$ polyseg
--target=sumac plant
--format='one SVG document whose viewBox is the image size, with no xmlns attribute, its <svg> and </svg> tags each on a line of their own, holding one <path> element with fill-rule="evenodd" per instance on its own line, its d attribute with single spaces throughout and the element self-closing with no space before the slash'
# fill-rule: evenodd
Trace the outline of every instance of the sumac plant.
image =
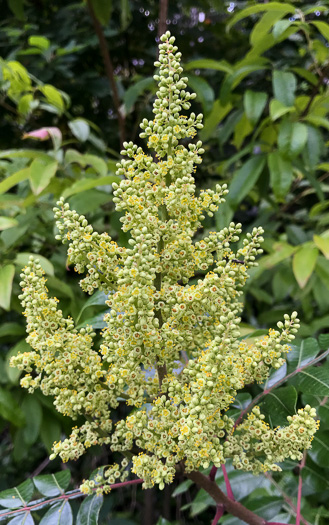
<svg viewBox="0 0 329 525">
<path fill-rule="evenodd" d="M 146 489 L 157 485 L 160 490 L 173 481 L 177 472 L 193 481 L 210 494 L 217 504 L 216 523 L 225 511 L 252 525 L 270 523 L 233 499 L 227 478 L 228 496 L 216 485 L 214 473 L 230 459 L 234 467 L 257 475 L 269 471 L 280 471 L 278 464 L 286 459 L 302 460 L 304 450 L 309 449 L 318 425 L 315 410 L 308 405 L 288 417 L 285 425 L 271 429 L 257 404 L 253 403 L 238 416 L 232 417 L 227 412 L 240 390 L 254 382 L 263 383 L 271 371 L 281 367 L 299 326 L 296 312 L 288 315 L 264 336 L 251 342 L 242 338 L 239 330 L 242 289 L 248 277 L 248 268 L 256 265 L 256 256 L 261 253 L 262 227 L 254 228 L 240 243 L 241 225 L 232 223 L 221 231 L 213 231 L 200 240 L 199 230 L 206 214 L 212 216 L 228 192 L 225 184 L 197 194 L 193 173 L 202 160 L 202 143 L 194 138 L 202 125 L 202 115 L 186 114 L 195 95 L 187 91 L 187 78 L 182 76 L 181 55 L 174 43 L 176 39 L 168 32 L 162 35 L 156 67 L 160 69 L 154 77 L 159 85 L 153 108 L 154 121 L 142 120 L 140 137 L 147 140 L 147 152 L 131 142 L 125 143 L 117 173 L 122 179 L 120 184 L 113 184 L 115 208 L 122 213 L 122 230 L 130 233 L 129 248 L 119 247 L 108 234 L 95 232 L 88 222 L 61 200 L 55 210 L 59 233 L 56 238 L 68 244 L 68 257 L 78 273 L 87 273 L 80 283 L 85 292 L 103 291 L 107 296 L 105 322 L 100 345 L 93 344 L 95 333 L 91 325 L 77 330 L 72 319 L 63 317 L 56 298 L 49 298 L 41 265 L 33 258 L 23 271 L 21 300 L 27 320 L 28 342 L 33 350 L 12 357 L 12 365 L 26 372 L 20 384 L 31 392 L 38 388 L 46 395 L 52 395 L 57 411 L 83 423 L 75 427 L 68 438 L 54 444 L 51 459 L 59 455 L 64 462 L 78 458 L 94 445 L 105 445 L 113 452 L 122 454 L 123 461 L 103 467 L 101 474 L 83 482 L 80 488 L 86 494 L 109 492 L 112 487 L 128 485 L 129 472 L 134 473 Z M 131 408 L 127 416 L 113 424 L 111 414 L 121 402 Z M 209 477 L 199 470 L 211 468 Z"/>
</svg>

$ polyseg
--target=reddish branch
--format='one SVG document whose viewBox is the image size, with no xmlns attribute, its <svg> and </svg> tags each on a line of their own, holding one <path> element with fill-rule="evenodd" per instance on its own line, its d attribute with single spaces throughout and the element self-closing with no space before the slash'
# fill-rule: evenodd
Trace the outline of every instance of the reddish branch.
<svg viewBox="0 0 329 525">
<path fill-rule="evenodd" d="M 43 500 L 29 506 L 28 505 L 5 513 L 1 513 L 1 519 L 5 517 L 10 516 L 24 512 L 30 512 L 34 510 L 39 509 L 47 505 L 55 502 L 77 498 L 86 496 L 87 495 L 78 490 L 67 494 L 64 494 L 47 500 Z M 118 483 L 111 485 L 111 489 L 120 488 L 130 485 L 138 484 L 143 483 L 144 480 L 140 479 L 133 480 Z"/>
<path fill-rule="evenodd" d="M 231 499 L 223 493 L 216 483 L 200 472 L 192 472 L 187 474 L 187 477 L 193 481 L 207 492 L 214 500 L 219 505 L 223 505 L 226 511 L 250 525 L 267 525 L 268 523 L 265 519 L 257 515 L 245 507 L 240 503 Z"/>
<path fill-rule="evenodd" d="M 225 509 L 223 505 L 217 505 L 215 517 L 214 518 L 211 525 L 217 525 L 221 517 L 223 516 Z"/>
<path fill-rule="evenodd" d="M 101 24 L 96 16 L 95 12 L 93 8 L 91 0 L 87 0 L 87 4 L 89 9 L 92 20 L 96 35 L 97 35 L 105 69 L 106 75 L 109 81 L 112 92 L 114 105 L 118 120 L 120 142 L 121 148 L 125 139 L 125 119 L 121 111 L 120 106 L 120 100 L 116 83 L 115 79 L 114 70 L 110 54 L 105 37 Z"/>
<path fill-rule="evenodd" d="M 158 38 L 159 38 L 165 33 L 167 26 L 168 6 L 168 0 L 160 0 L 159 11 L 159 15 L 158 34 Z"/>
<path fill-rule="evenodd" d="M 299 467 L 299 479 L 298 488 L 297 503 L 296 524 L 296 525 L 300 525 L 301 517 L 301 507 L 302 487 L 302 469 L 304 468 L 306 460 L 306 452 L 304 452 L 304 455 Z"/>
</svg>

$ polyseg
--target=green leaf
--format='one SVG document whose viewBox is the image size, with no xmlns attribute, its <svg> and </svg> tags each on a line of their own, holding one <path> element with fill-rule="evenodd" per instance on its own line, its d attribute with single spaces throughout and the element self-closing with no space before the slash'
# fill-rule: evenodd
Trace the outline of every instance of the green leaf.
<svg viewBox="0 0 329 525">
<path fill-rule="evenodd" d="M 156 525 L 173 525 L 173 522 L 169 521 L 166 519 L 162 517 L 160 517 L 157 522 Z M 122 525 L 124 525 L 123 523 Z"/>
<path fill-rule="evenodd" d="M 2 230 L 9 229 L 18 225 L 19 224 L 17 220 L 13 218 L 5 216 L 0 216 L 0 230 Z"/>
<path fill-rule="evenodd" d="M 289 27 L 292 25 L 292 21 L 288 20 L 280 20 L 276 22 L 273 27 L 273 31 L 272 31 L 275 41 L 279 41 L 278 40 L 285 31 Z"/>
<path fill-rule="evenodd" d="M 279 70 L 274 70 L 272 79 L 273 87 L 274 97 L 284 105 L 288 107 L 294 105 L 295 93 L 297 85 L 296 78 L 293 73 Z"/>
<path fill-rule="evenodd" d="M 57 109 L 58 109 L 61 114 L 63 112 L 65 108 L 63 99 L 62 95 L 59 90 L 57 90 L 54 86 L 46 84 L 46 85 L 39 87 L 40 90 L 44 95 L 49 103 Z"/>
<path fill-rule="evenodd" d="M 120 182 L 120 177 L 113 175 L 97 178 L 90 178 L 77 181 L 68 188 L 66 188 L 62 194 L 63 198 L 67 198 L 71 196 L 91 189 L 96 187 L 100 187 L 110 185 L 114 182 Z M 112 196 L 111 198 L 110 194 L 108 200 L 111 200 Z"/>
<path fill-rule="evenodd" d="M 33 95 L 31 94 L 27 94 L 20 98 L 17 108 L 19 113 L 25 116 L 29 115 L 33 109 L 34 108 L 40 103 L 36 99 L 33 103 Z"/>
<path fill-rule="evenodd" d="M 42 518 L 39 525 L 73 525 L 73 516 L 71 507 L 68 501 L 63 501 L 52 506 Z"/>
<path fill-rule="evenodd" d="M 31 499 L 33 494 L 34 488 L 32 481 L 28 479 L 16 487 L 0 492 L 0 505 L 6 508 L 15 509 L 26 505 Z"/>
<path fill-rule="evenodd" d="M 30 512 L 26 512 L 23 514 L 20 513 L 20 514 L 8 522 L 7 525 L 34 525 L 34 521 Z"/>
<path fill-rule="evenodd" d="M 327 259 L 329 259 L 329 237 L 326 237 L 315 235 L 313 237 L 314 242 L 326 258 Z"/>
<path fill-rule="evenodd" d="M 206 117 L 204 127 L 201 132 L 200 136 L 205 140 L 210 137 L 217 126 L 228 114 L 232 108 L 232 104 L 230 103 L 224 105 L 223 106 L 219 100 L 215 100 L 212 110 L 208 116 Z"/>
<path fill-rule="evenodd" d="M 8 5 L 10 9 L 17 18 L 18 20 L 23 21 L 24 21 L 25 17 L 24 10 L 24 0 L 8 0 Z"/>
<path fill-rule="evenodd" d="M 39 195 L 48 185 L 51 179 L 55 174 L 57 170 L 58 165 L 57 161 L 53 159 L 49 162 L 42 159 L 37 158 L 32 161 L 30 168 L 30 172 L 29 176 L 31 188 L 35 195 Z"/>
<path fill-rule="evenodd" d="M 320 21 L 311 21 L 311 22 L 318 30 L 327 41 L 329 40 L 329 26 L 326 22 Z"/>
<path fill-rule="evenodd" d="M 95 494 L 93 495 L 89 495 L 82 503 L 79 510 L 77 517 L 76 525 L 98 525 L 98 519 L 99 513 L 103 503 L 103 496 L 99 496 Z"/>
<path fill-rule="evenodd" d="M 290 366 L 291 370 L 295 370 L 298 368 L 302 367 L 311 361 L 317 356 L 320 351 L 320 348 L 315 338 L 308 338 L 303 340 L 297 345 L 291 345 L 291 351 L 287 355 L 287 360 Z"/>
<path fill-rule="evenodd" d="M 278 147 L 281 154 L 291 159 L 295 157 L 300 154 L 304 147 L 307 140 L 307 125 L 297 122 L 291 122 L 287 120 L 283 120 L 279 126 L 278 143 Z"/>
<path fill-rule="evenodd" d="M 193 483 L 191 480 L 187 479 L 179 484 L 174 490 L 172 494 L 172 497 L 175 497 L 181 494 L 186 492 Z"/>
<path fill-rule="evenodd" d="M 290 13 L 294 13 L 296 8 L 292 5 L 287 3 L 271 2 L 264 4 L 259 4 L 248 7 L 239 12 L 235 15 L 233 17 L 226 27 L 228 32 L 231 28 L 231 27 L 241 20 L 251 15 L 261 12 L 265 11 L 267 12 L 271 12 L 275 11 L 280 12 L 284 15 Z"/>
<path fill-rule="evenodd" d="M 325 468 L 329 468 L 329 436 L 328 432 L 320 432 L 322 431 L 316 433 L 314 437 L 312 442 L 312 446 L 308 453 L 314 462 L 320 466 Z"/>
<path fill-rule="evenodd" d="M 84 142 L 88 139 L 90 132 L 90 128 L 88 123 L 84 120 L 80 118 L 74 120 L 69 122 L 68 125 L 72 133 L 80 142 Z"/>
<path fill-rule="evenodd" d="M 243 200 L 243 199 L 255 185 L 262 171 L 265 164 L 266 159 L 264 155 L 255 155 L 255 156 L 246 161 L 244 165 L 237 171 L 232 180 L 230 187 L 230 191 L 227 199 L 230 205 L 235 206 Z"/>
<path fill-rule="evenodd" d="M 206 114 L 210 112 L 212 108 L 214 101 L 214 92 L 212 88 L 207 81 L 203 78 L 199 76 L 191 75 L 191 73 L 188 77 L 188 84 L 192 90 L 196 93 L 198 101 L 202 103 L 203 112 Z"/>
<path fill-rule="evenodd" d="M 233 145 L 239 150 L 244 141 L 244 139 L 254 131 L 254 128 L 247 118 L 246 114 L 244 113 L 241 118 L 237 123 L 234 128 L 234 136 L 232 142 Z"/>
<path fill-rule="evenodd" d="M 259 488 L 269 488 L 270 483 L 267 479 L 261 476 L 255 476 L 249 472 L 234 470 L 230 469 L 230 464 L 227 460 L 227 470 L 230 481 L 232 488 L 233 493 L 237 501 L 239 501 L 258 489 Z M 216 477 L 216 483 L 220 486 L 221 490 L 226 491 L 225 482 L 221 469 L 218 469 Z"/>
<path fill-rule="evenodd" d="M 43 36 L 31 36 L 28 38 L 28 42 L 30 46 L 34 46 L 43 50 L 47 50 L 50 46 L 50 42 L 49 39 Z"/>
<path fill-rule="evenodd" d="M 245 59 L 238 64 L 233 74 L 227 75 L 221 87 L 220 94 L 220 99 L 223 104 L 225 104 L 228 102 L 234 88 L 238 86 L 243 79 L 251 73 L 268 68 L 267 59 L 257 57 L 257 61 L 254 56 L 250 59 Z"/>
<path fill-rule="evenodd" d="M 297 395 L 296 389 L 290 385 L 289 386 L 278 388 L 266 395 L 264 400 L 261 405 L 262 412 L 267 416 L 272 428 L 278 426 L 283 426 L 287 424 L 287 416 L 295 415 L 296 411 Z"/>
<path fill-rule="evenodd" d="M 113 6 L 112 4 L 112 0 L 92 0 L 91 3 L 94 10 L 95 14 L 98 19 L 103 25 L 107 25 L 110 19 L 112 11 Z"/>
<path fill-rule="evenodd" d="M 0 268 L 0 307 L 6 310 L 10 310 L 10 302 L 12 289 L 12 285 L 15 272 L 15 268 L 13 264 L 9 264 Z"/>
<path fill-rule="evenodd" d="M 250 497 L 247 502 L 244 501 L 243 503 L 247 508 L 263 518 L 267 520 L 272 520 L 270 519 L 275 518 L 280 511 L 282 507 L 282 498 L 275 496 L 264 496 L 255 498 Z M 245 525 L 246 522 L 232 516 L 223 521 L 223 525 Z M 272 521 L 270 522 L 266 521 L 266 523 L 272 523 Z"/>
<path fill-rule="evenodd" d="M 76 163 L 85 168 L 89 166 L 93 168 L 97 173 L 102 176 L 106 176 L 108 172 L 106 162 L 102 159 L 95 155 L 87 154 L 81 154 L 75 150 L 67 149 L 65 156 L 65 162 L 68 164 L 72 163 Z"/>
<path fill-rule="evenodd" d="M 33 253 L 25 252 L 21 252 L 16 255 L 15 262 L 15 263 L 19 268 L 20 270 L 24 267 L 29 263 L 29 259 L 32 255 L 35 259 L 38 259 L 41 266 L 44 271 L 49 275 L 53 276 L 54 274 L 54 269 L 53 265 L 49 260 L 42 256 L 43 255 Z"/>
<path fill-rule="evenodd" d="M 268 155 L 268 164 L 270 175 L 271 186 L 275 196 L 276 196 L 277 200 L 282 201 L 289 191 L 293 178 L 293 174 L 291 161 L 283 158 L 279 151 L 274 151 Z"/>
<path fill-rule="evenodd" d="M 267 99 L 267 94 L 263 92 L 256 92 L 249 90 L 247 90 L 244 95 L 244 106 L 247 117 L 251 124 L 256 124 L 262 113 L 265 107 Z"/>
<path fill-rule="evenodd" d="M 323 137 L 321 132 L 317 129 L 312 126 L 307 126 L 308 130 L 308 136 L 307 141 L 305 147 L 303 151 L 303 160 L 307 168 L 313 170 L 319 162 L 322 153 L 324 148 Z"/>
<path fill-rule="evenodd" d="M 4 193 L 13 187 L 20 182 L 28 178 L 30 173 L 30 169 L 29 167 L 21 170 L 11 175 L 0 182 L 0 194 Z"/>
<path fill-rule="evenodd" d="M 225 61 L 218 61 L 211 59 L 199 59 L 191 61 L 185 64 L 185 70 L 188 71 L 192 69 L 208 69 L 220 71 L 227 73 L 233 73 L 234 69 L 230 64 Z"/>
<path fill-rule="evenodd" d="M 95 211 L 99 211 L 104 204 L 108 203 L 112 200 L 112 196 L 107 193 L 94 189 L 79 193 L 69 198 L 70 208 L 75 210 L 77 213 L 85 215 L 88 213 Z"/>
<path fill-rule="evenodd" d="M 105 310 L 98 314 L 84 321 L 80 324 L 79 324 L 77 328 L 79 329 L 88 325 L 93 327 L 93 329 L 101 329 L 106 328 L 107 324 L 104 320 L 104 316 L 106 313 L 110 313 L 112 311 L 110 309 L 106 310 Z"/>
<path fill-rule="evenodd" d="M 329 371 L 327 365 L 317 366 L 307 368 L 299 373 L 288 381 L 294 385 L 297 390 L 305 394 L 313 395 L 315 393 L 319 396 L 329 396 Z"/>
<path fill-rule="evenodd" d="M 243 113 L 242 109 L 237 109 L 230 113 L 225 122 L 223 126 L 221 127 L 219 135 L 219 141 L 221 145 L 225 144 L 228 140 L 232 134 L 237 125 L 243 117 Z"/>
<path fill-rule="evenodd" d="M 270 102 L 270 115 L 271 119 L 273 122 L 282 116 L 288 113 L 294 112 L 295 108 L 291 106 L 289 107 L 288 107 L 283 104 L 278 100 L 274 99 L 273 98 Z"/>
<path fill-rule="evenodd" d="M 265 13 L 257 23 L 253 27 L 252 31 L 250 35 L 250 42 L 252 46 L 256 45 L 263 39 L 265 35 L 267 35 L 276 22 L 282 18 L 286 14 L 282 10 L 278 10 L 274 11 L 270 11 Z"/>
<path fill-rule="evenodd" d="M 0 416 L 4 419 L 10 422 L 16 426 L 22 426 L 25 420 L 24 415 L 21 409 L 16 401 L 10 392 L 0 387 Z"/>
<path fill-rule="evenodd" d="M 130 113 L 132 111 L 135 104 L 140 95 L 141 95 L 146 91 L 153 90 L 155 87 L 155 82 L 153 77 L 148 77 L 140 80 L 131 85 L 126 91 L 123 97 L 123 101 L 125 105 L 125 109 L 126 113 Z"/>
<path fill-rule="evenodd" d="M 311 244 L 307 243 L 302 246 L 293 256 L 293 272 L 296 279 L 301 289 L 305 287 L 315 267 L 316 262 L 318 257 L 318 249 Z"/>
<path fill-rule="evenodd" d="M 323 127 L 328 130 L 329 130 L 329 120 L 326 118 L 320 116 L 314 115 L 310 114 L 312 115 L 307 115 L 304 119 L 305 121 L 310 123 L 311 124 L 315 127 Z"/>
<path fill-rule="evenodd" d="M 104 306 L 105 309 L 106 307 L 105 301 L 108 299 L 108 295 L 106 294 L 102 291 L 96 291 L 92 296 L 87 299 L 82 307 L 76 320 L 77 324 L 82 314 L 85 310 L 87 308 L 91 306 L 100 305 Z"/>
<path fill-rule="evenodd" d="M 25 334 L 25 330 L 21 324 L 14 322 L 6 322 L 8 323 L 3 323 L 0 327 L 0 337 L 4 337 L 13 336 L 17 337 Z"/>
<path fill-rule="evenodd" d="M 33 396 L 27 395 L 24 399 L 22 403 L 22 410 L 25 416 L 26 421 L 25 425 L 23 429 L 23 434 L 25 443 L 30 446 L 30 445 L 34 444 L 38 437 L 40 429 L 42 418 L 42 409 L 40 404 L 38 400 Z"/>
<path fill-rule="evenodd" d="M 47 497 L 54 497 L 63 494 L 67 488 L 70 482 L 71 476 L 70 471 L 67 469 L 60 472 L 54 474 L 40 475 L 33 478 L 33 481 L 38 491 L 43 495 Z"/>
<path fill-rule="evenodd" d="M 318 80 L 316 75 L 312 73 L 308 70 L 303 68 L 298 67 L 294 67 L 290 69 L 311 84 L 315 86 L 316 85 L 317 85 Z"/>
<path fill-rule="evenodd" d="M 321 349 L 324 350 L 328 349 L 329 347 L 329 334 L 320 334 L 319 337 L 319 344 Z"/>
<path fill-rule="evenodd" d="M 42 440 L 47 450 L 49 454 L 52 449 L 53 443 L 60 440 L 61 430 L 60 424 L 56 418 L 50 413 L 45 413 L 43 417 L 41 425 L 40 434 Z"/>
</svg>

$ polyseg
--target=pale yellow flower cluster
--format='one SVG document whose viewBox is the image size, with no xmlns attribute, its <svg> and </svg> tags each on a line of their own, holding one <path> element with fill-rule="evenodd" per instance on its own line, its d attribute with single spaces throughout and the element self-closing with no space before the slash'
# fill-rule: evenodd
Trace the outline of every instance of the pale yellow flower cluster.
<svg viewBox="0 0 329 525">
<path fill-rule="evenodd" d="M 206 213 L 211 217 L 227 192 L 226 184 L 197 194 L 193 173 L 204 152 L 201 141 L 188 142 L 202 126 L 202 115 L 182 115 L 194 97 L 187 89 L 187 78 L 181 76 L 180 54 L 170 34 L 166 33 L 161 39 L 157 79 L 159 87 L 153 110 L 154 120 L 143 119 L 141 137 L 147 139 L 148 154 L 132 143 L 125 143 L 117 173 L 122 177 L 121 184 L 113 184 L 115 209 L 122 213 L 123 230 L 130 233 L 129 248 L 120 248 L 108 235 L 95 233 L 84 217 L 73 211 L 61 200 L 55 210 L 60 240 L 69 244 L 68 255 L 77 272 L 87 274 L 80 284 L 88 294 L 99 288 L 108 294 L 107 305 L 111 312 L 103 316 L 106 323 L 99 350 L 93 347 L 94 332 L 91 327 L 76 330 L 72 319 L 64 319 L 55 299 L 49 299 L 41 266 L 33 260 L 23 272 L 21 300 L 27 317 L 31 351 L 13 358 L 12 363 L 28 373 L 20 383 L 31 391 L 39 386 L 45 395 L 54 395 L 56 409 L 71 417 L 84 416 L 86 421 L 65 440 L 55 444 L 53 457 L 58 454 L 65 460 L 77 458 L 94 444 L 108 444 L 112 451 L 119 451 L 133 460 L 131 470 L 144 480 L 144 488 L 156 484 L 161 488 L 173 480 L 176 465 L 182 460 L 188 472 L 212 464 L 218 466 L 231 456 L 236 467 L 254 472 L 277 468 L 275 464 L 287 457 L 299 459 L 303 449 L 308 448 L 316 428 L 315 411 L 308 406 L 287 422 L 287 427 L 272 430 L 265 424 L 259 408 L 255 408 L 247 420 L 235 428 L 233 419 L 226 414 L 239 390 L 254 381 L 264 382 L 272 367 L 279 368 L 299 326 L 296 312 L 265 337 L 253 343 L 241 340 L 239 327 L 242 305 L 240 299 L 249 267 L 254 266 L 262 241 L 263 228 L 254 228 L 240 244 L 241 224 L 232 223 L 220 232 L 210 232 L 201 241 L 194 238 Z M 123 464 L 108 468 L 106 476 L 84 483 L 83 490 L 87 492 L 103 485 L 105 491 L 117 478 L 126 479 L 128 459 Z M 111 412 L 121 401 L 133 406 L 132 411 L 112 429 Z"/>
</svg>

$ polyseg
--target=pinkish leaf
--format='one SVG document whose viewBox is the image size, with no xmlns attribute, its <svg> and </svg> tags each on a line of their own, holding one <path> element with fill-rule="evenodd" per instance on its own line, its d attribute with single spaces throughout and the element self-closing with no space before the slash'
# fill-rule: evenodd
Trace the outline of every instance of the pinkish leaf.
<svg viewBox="0 0 329 525">
<path fill-rule="evenodd" d="M 62 136 L 61 131 L 56 127 L 44 127 L 25 134 L 23 135 L 23 139 L 30 138 L 40 140 L 42 141 L 51 138 L 55 137 L 61 140 Z"/>
</svg>

